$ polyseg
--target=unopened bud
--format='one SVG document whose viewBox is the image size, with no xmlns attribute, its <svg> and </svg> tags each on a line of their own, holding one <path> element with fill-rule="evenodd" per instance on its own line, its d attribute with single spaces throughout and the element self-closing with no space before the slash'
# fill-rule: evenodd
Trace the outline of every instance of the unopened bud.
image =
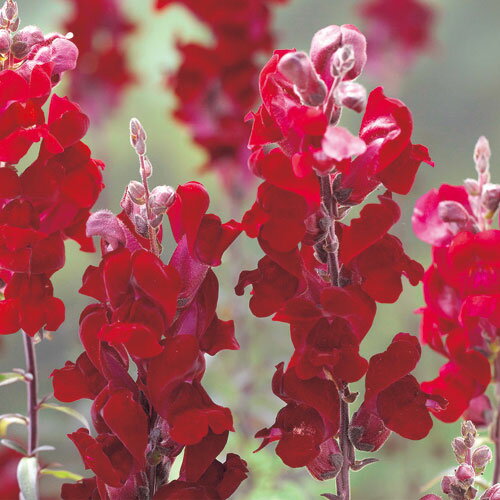
<svg viewBox="0 0 500 500">
<path fill-rule="evenodd" d="M 337 91 L 338 99 L 341 105 L 360 113 L 365 109 L 367 100 L 367 93 L 364 86 L 354 82 L 346 81 L 341 83 Z"/>
<path fill-rule="evenodd" d="M 474 444 L 477 433 L 476 429 L 473 423 L 469 420 L 462 422 L 461 431 L 465 443 L 468 448 L 471 448 Z"/>
<path fill-rule="evenodd" d="M 493 214 L 498 208 L 500 204 L 500 185 L 496 184 L 487 184 L 483 187 L 482 204 L 487 210 Z"/>
<path fill-rule="evenodd" d="M 460 463 L 464 462 L 467 454 L 468 449 L 462 437 L 457 437 L 452 440 L 452 448 L 458 463 Z"/>
<path fill-rule="evenodd" d="M 278 69 L 288 80 L 294 84 L 296 92 L 300 96 L 303 103 L 309 106 L 319 106 L 324 102 L 327 92 L 327 88 L 325 84 L 319 77 L 315 70 L 309 57 L 305 52 L 293 52 L 287 54 L 282 57 L 278 64 Z"/>
<path fill-rule="evenodd" d="M 174 202 L 176 197 L 176 192 L 172 187 L 163 185 L 155 187 L 152 191 L 149 198 L 149 206 L 153 214 L 158 215 L 165 213 L 168 209 Z"/>
<path fill-rule="evenodd" d="M 113 213 L 107 210 L 101 210 L 90 215 L 86 225 L 86 235 L 90 237 L 95 236 L 99 236 L 108 243 L 110 250 L 114 250 L 123 245 L 125 245 L 126 239 L 124 230 L 121 223 Z"/>
<path fill-rule="evenodd" d="M 142 165 L 143 170 L 146 177 L 148 178 L 152 175 L 153 169 L 152 163 L 151 162 L 147 156 L 144 156 L 144 161 Z"/>
<path fill-rule="evenodd" d="M 443 492 L 443 493 L 448 494 L 451 492 L 452 486 L 456 481 L 456 478 L 453 476 L 443 476 L 441 483 L 441 488 Z"/>
<path fill-rule="evenodd" d="M 468 178 L 464 180 L 464 186 L 468 194 L 472 196 L 476 196 L 480 194 L 479 185 L 476 179 Z"/>
<path fill-rule="evenodd" d="M 33 26 L 26 26 L 16 33 L 13 37 L 13 47 L 17 44 L 21 45 L 24 44 L 29 50 L 33 45 L 44 42 L 44 36 L 42 32 L 39 27 Z"/>
<path fill-rule="evenodd" d="M 343 462 L 343 456 L 336 440 L 331 438 L 320 445 L 320 453 L 316 458 L 307 464 L 307 469 L 313 477 L 321 481 L 328 480 L 335 478 L 341 470 Z"/>
<path fill-rule="evenodd" d="M 481 500 L 500 500 L 500 484 L 497 483 L 487 490 L 485 492 L 481 497 Z"/>
<path fill-rule="evenodd" d="M 7 21 L 12 22 L 18 17 L 18 7 L 16 2 L 12 0 L 7 0 L 4 5 L 2 9 L 2 12 L 3 16 Z"/>
<path fill-rule="evenodd" d="M 469 215 L 464 207 L 459 203 L 455 201 L 450 200 L 446 200 L 440 202 L 438 206 L 438 213 L 440 218 L 445 222 L 451 223 L 452 222 L 461 225 L 465 224 L 469 219 Z"/>
<path fill-rule="evenodd" d="M 349 44 L 345 44 L 336 51 L 333 57 L 332 64 L 332 74 L 335 78 L 340 75 L 344 75 L 350 71 L 354 67 L 355 61 L 355 55 L 353 46 Z"/>
<path fill-rule="evenodd" d="M 0 29 L 0 54 L 5 54 L 9 52 L 11 45 L 11 37 L 9 31 L 4 29 Z"/>
<path fill-rule="evenodd" d="M 488 140 L 482 135 L 478 140 L 475 147 L 474 154 L 474 160 L 476 167 L 477 173 L 482 174 L 488 172 L 489 168 L 489 161 L 491 156 L 491 152 Z"/>
<path fill-rule="evenodd" d="M 137 231 L 141 236 L 146 237 L 148 236 L 148 223 L 145 218 L 138 214 L 135 214 L 134 219 L 134 225 Z"/>
<path fill-rule="evenodd" d="M 472 455 L 472 467 L 475 469 L 476 473 L 482 473 L 487 464 L 492 460 L 492 453 L 489 447 L 485 445 L 482 445 L 475 450 Z"/>
<path fill-rule="evenodd" d="M 132 118 L 130 121 L 130 139 L 132 147 L 136 150 L 137 154 L 141 156 L 145 155 L 146 151 L 146 142 L 147 136 L 145 131 L 138 119 Z"/>
<path fill-rule="evenodd" d="M 127 191 L 128 194 L 134 203 L 138 205 L 143 205 L 145 202 L 145 198 L 146 192 L 143 184 L 137 181 L 133 180 L 128 184 Z"/>
<path fill-rule="evenodd" d="M 25 42 L 21 41 L 16 41 L 18 42 L 13 42 L 11 47 L 11 51 L 13 55 L 16 59 L 22 59 L 26 57 L 29 53 L 30 52 L 30 48 Z"/>
<path fill-rule="evenodd" d="M 457 469 L 455 472 L 455 475 L 458 480 L 462 482 L 467 483 L 471 482 L 471 485 L 475 477 L 475 473 L 474 468 L 470 465 L 466 463 L 462 463 Z"/>
</svg>

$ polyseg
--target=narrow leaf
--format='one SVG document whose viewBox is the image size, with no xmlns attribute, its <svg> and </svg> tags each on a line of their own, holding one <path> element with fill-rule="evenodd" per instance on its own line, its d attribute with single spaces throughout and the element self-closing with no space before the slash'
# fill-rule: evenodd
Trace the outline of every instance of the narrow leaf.
<svg viewBox="0 0 500 500">
<path fill-rule="evenodd" d="M 24 376 L 22 374 L 13 372 L 3 372 L 5 373 L 0 373 L 0 386 L 8 385 L 17 381 L 24 380 Z"/>
<path fill-rule="evenodd" d="M 11 424 L 27 425 L 29 421 L 27 417 L 21 414 L 13 413 L 7 414 L 0 415 L 0 438 L 6 437 L 8 428 Z"/>
<path fill-rule="evenodd" d="M 61 479 L 67 479 L 75 481 L 78 481 L 84 478 L 80 475 L 67 470 L 42 469 L 41 474 L 51 475 L 52 476 Z"/>
<path fill-rule="evenodd" d="M 37 500 L 38 498 L 37 478 L 38 472 L 38 466 L 36 457 L 23 457 L 19 462 L 17 469 L 17 477 L 23 500 Z"/>
<path fill-rule="evenodd" d="M 23 455 L 27 455 L 27 451 L 20 445 L 16 442 L 12 440 L 8 439 L 1 439 L 0 442 L 3 445 L 22 454 Z"/>
<path fill-rule="evenodd" d="M 45 408 L 50 409 L 64 413 L 76 419 L 83 424 L 86 428 L 90 430 L 90 427 L 88 422 L 84 415 L 72 408 L 66 406 L 49 403 L 44 403 L 40 405 L 40 408 Z"/>
</svg>

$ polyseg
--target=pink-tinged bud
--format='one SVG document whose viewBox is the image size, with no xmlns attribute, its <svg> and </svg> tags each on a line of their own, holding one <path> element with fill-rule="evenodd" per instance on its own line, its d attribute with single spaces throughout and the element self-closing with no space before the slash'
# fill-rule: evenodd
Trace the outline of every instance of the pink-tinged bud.
<svg viewBox="0 0 500 500">
<path fill-rule="evenodd" d="M 145 199 L 146 193 L 145 188 L 143 184 L 134 180 L 129 183 L 127 188 L 127 192 L 130 197 L 132 201 L 138 205 L 143 205 L 147 199 Z"/>
<path fill-rule="evenodd" d="M 363 404 L 353 416 L 349 431 L 349 435 L 352 443 L 358 450 L 373 452 L 381 448 L 390 435 L 391 431 L 386 427 L 381 419 L 364 404 Z"/>
<path fill-rule="evenodd" d="M 152 163 L 151 162 L 148 157 L 144 156 L 144 161 L 141 168 L 143 169 L 144 173 L 144 175 L 148 178 L 152 175 L 153 169 Z"/>
<path fill-rule="evenodd" d="M 303 52 L 291 52 L 282 57 L 278 65 L 278 70 L 291 82 L 295 85 L 295 89 L 304 104 L 310 106 L 320 106 L 324 101 L 327 93 L 327 89 L 325 84 L 319 77 L 316 72 L 308 55 Z"/>
<path fill-rule="evenodd" d="M 78 55 L 78 50 L 75 44 L 66 38 L 64 37 L 58 37 L 51 43 L 51 60 L 54 64 L 53 72 L 58 75 L 66 71 L 73 70 L 76 66 Z"/>
<path fill-rule="evenodd" d="M 17 59 L 23 59 L 29 54 L 30 50 L 30 46 L 28 46 L 25 42 L 21 41 L 17 41 L 12 43 L 11 50 L 12 55 Z"/>
<path fill-rule="evenodd" d="M 464 186 L 468 194 L 472 196 L 476 196 L 480 194 L 479 184 L 477 180 L 469 178 L 468 178 L 464 180 Z"/>
<path fill-rule="evenodd" d="M 352 46 L 354 54 L 354 65 L 345 75 L 344 79 L 351 80 L 355 79 L 361 72 L 366 62 L 366 40 L 363 34 L 355 27 L 351 25 L 344 25 L 340 26 L 332 25 L 318 31 L 314 36 L 311 43 L 310 56 L 314 66 L 323 81 L 330 86 L 334 78 L 331 72 L 334 54 L 343 46 L 348 45 Z"/>
<path fill-rule="evenodd" d="M 366 151 L 366 145 L 364 141 L 358 137 L 353 135 L 345 128 L 337 126 L 329 126 L 322 140 L 322 150 L 328 157 L 336 161 L 340 162 L 353 156 L 361 154 Z"/>
<path fill-rule="evenodd" d="M 486 490 L 484 494 L 482 495 L 480 500 L 500 500 L 500 484 L 497 483 L 487 490 Z"/>
<path fill-rule="evenodd" d="M 463 482 L 467 483 L 471 482 L 471 485 L 475 477 L 475 473 L 474 468 L 470 465 L 466 463 L 462 463 L 457 469 L 455 473 L 456 478 L 460 481 Z"/>
<path fill-rule="evenodd" d="M 483 187 L 482 202 L 483 206 L 492 214 L 497 210 L 500 204 L 500 185 L 496 184 L 492 184 L 488 183 Z"/>
<path fill-rule="evenodd" d="M 441 483 L 441 488 L 443 492 L 443 493 L 448 494 L 452 491 L 452 485 L 454 485 L 457 481 L 456 477 L 452 476 L 443 476 Z"/>
<path fill-rule="evenodd" d="M 491 152 L 488 140 L 483 135 L 478 140 L 475 147 L 474 154 L 474 160 L 476 167 L 477 172 L 481 175 L 487 173 L 489 170 L 489 161 L 491 156 Z"/>
<path fill-rule="evenodd" d="M 7 0 L 4 4 L 2 8 L 2 12 L 3 18 L 10 22 L 13 22 L 18 16 L 18 7 L 16 2 L 11 0 Z"/>
<path fill-rule="evenodd" d="M 464 207 L 459 203 L 455 201 L 450 200 L 446 200 L 440 202 L 438 206 L 438 214 L 443 222 L 451 223 L 455 223 L 461 226 L 466 225 L 469 220 L 469 215 Z"/>
<path fill-rule="evenodd" d="M 363 112 L 366 106 L 367 98 L 367 93 L 364 86 L 354 82 L 346 81 L 341 83 L 337 91 L 337 96 L 338 100 L 342 106 L 353 110 L 359 113 Z"/>
<path fill-rule="evenodd" d="M 153 214 L 157 215 L 164 214 L 168 209 L 174 202 L 176 198 L 176 192 L 172 187 L 163 185 L 155 187 L 152 191 L 149 198 L 149 206 Z"/>
<path fill-rule="evenodd" d="M 472 466 L 478 474 L 482 473 L 484 469 L 487 465 L 492 459 L 492 453 L 489 447 L 484 444 L 476 449 L 473 453 L 472 458 Z"/>
<path fill-rule="evenodd" d="M 114 250 L 126 244 L 126 236 L 122 225 L 116 216 L 111 212 L 107 210 L 101 210 L 92 214 L 91 214 L 87 222 L 86 229 L 86 233 L 88 237 L 96 236 L 100 236 L 103 240 L 107 242 L 109 251 Z"/>
<path fill-rule="evenodd" d="M 44 42 L 44 36 L 42 32 L 39 27 L 33 26 L 26 26 L 13 35 L 12 41 L 13 43 L 13 49 L 16 44 L 24 45 L 27 49 L 29 53 L 29 51 L 33 45 L 38 44 Z"/>
<path fill-rule="evenodd" d="M 137 233 L 144 237 L 148 237 L 148 228 L 149 226 L 147 221 L 142 215 L 136 214 L 135 214 L 133 222 Z"/>
<path fill-rule="evenodd" d="M 492 423 L 494 415 L 493 409 L 489 397 L 485 394 L 476 397 L 471 400 L 467 409 L 463 415 L 464 419 L 472 421 L 476 427 L 488 427 Z"/>
<path fill-rule="evenodd" d="M 130 139 L 132 147 L 135 149 L 137 154 L 141 156 L 145 155 L 146 151 L 146 145 L 147 135 L 144 128 L 140 122 L 137 118 L 132 118 L 130 121 Z"/>
<path fill-rule="evenodd" d="M 9 52 L 11 45 L 11 37 L 9 31 L 8 31 L 4 29 L 0 29 L 0 54 L 5 54 Z"/>
<path fill-rule="evenodd" d="M 456 458 L 458 463 L 461 463 L 465 461 L 468 450 L 468 448 L 465 444 L 464 440 L 462 437 L 458 437 L 453 439 L 451 445 Z"/>
<path fill-rule="evenodd" d="M 442 500 L 442 497 L 440 497 L 434 494 L 429 494 L 422 497 L 421 496 L 420 500 Z"/>
<path fill-rule="evenodd" d="M 342 466 L 343 460 L 342 454 L 336 440 L 331 438 L 320 445 L 320 454 L 307 465 L 307 469 L 313 477 L 320 481 L 329 480 L 335 478 L 339 472 Z"/>
</svg>

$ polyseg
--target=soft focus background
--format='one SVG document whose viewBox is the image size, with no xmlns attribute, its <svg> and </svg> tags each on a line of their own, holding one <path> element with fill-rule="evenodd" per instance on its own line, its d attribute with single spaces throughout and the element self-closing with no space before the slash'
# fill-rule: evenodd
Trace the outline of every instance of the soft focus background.
<svg viewBox="0 0 500 500">
<path fill-rule="evenodd" d="M 414 142 L 428 145 L 437 168 L 422 166 L 412 193 L 401 201 L 403 215 L 396 232 L 403 240 L 409 254 L 428 266 L 430 249 L 416 239 L 411 230 L 410 217 L 415 200 L 429 189 L 443 183 L 460 184 L 463 178 L 474 175 L 472 153 L 476 139 L 484 133 L 490 140 L 493 152 L 492 173 L 500 181 L 500 63 L 498 59 L 500 6 L 499 0 L 441 0 L 429 2 L 437 11 L 434 47 L 408 68 L 392 68 L 375 79 L 365 76 L 360 79 L 370 90 L 381 83 L 388 95 L 402 100 L 412 109 L 414 120 Z M 169 116 L 176 102 L 164 86 L 164 74 L 179 63 L 173 40 L 207 40 L 207 32 L 187 11 L 178 6 L 153 14 L 150 1 L 122 0 L 130 16 L 140 24 L 139 30 L 128 38 L 132 64 L 140 81 L 127 92 L 121 106 L 98 126 L 92 127 L 86 139 L 95 157 L 106 161 L 105 181 L 106 186 L 98 205 L 116 211 L 124 188 L 129 180 L 139 177 L 135 154 L 128 144 L 128 120 L 137 115 L 149 133 L 148 151 L 155 167 L 153 183 L 174 185 L 196 179 L 205 183 L 211 194 L 213 212 L 229 217 L 227 198 L 214 174 L 200 174 L 199 168 L 204 161 L 203 152 L 191 143 L 188 131 Z M 237 335 L 244 347 L 240 352 L 225 351 L 209 362 L 205 381 L 208 391 L 218 403 L 230 406 L 235 411 L 237 430 L 225 450 L 237 453 L 249 462 L 251 475 L 234 497 L 247 500 L 302 499 L 318 498 L 319 493 L 334 492 L 334 481 L 320 483 L 312 479 L 305 469 L 291 470 L 283 465 L 271 446 L 255 455 L 251 452 L 259 445 L 251 436 L 261 427 L 271 425 L 282 402 L 271 393 L 270 382 L 275 364 L 289 358 L 291 346 L 286 325 L 253 318 L 247 311 L 248 297 L 237 298 L 231 290 L 241 267 L 251 270 L 261 255 L 253 241 L 241 237 L 233 252 L 227 254 L 223 266 L 216 270 L 222 282 L 220 315 L 223 319 L 236 318 Z M 420 442 L 408 441 L 393 435 L 379 454 L 380 462 L 352 475 L 354 500 L 413 500 L 421 497 L 420 488 L 453 464 L 449 441 L 460 432 L 458 424 L 436 422 L 428 438 Z M 55 276 L 56 296 L 63 298 L 67 306 L 67 320 L 52 341 L 37 346 L 40 361 L 41 395 L 51 391 L 49 375 L 53 368 L 62 366 L 67 359 L 74 360 L 81 351 L 77 336 L 78 315 L 88 300 L 77 293 L 85 266 L 98 262 L 98 256 L 78 253 L 76 244 L 69 242 L 66 267 Z M 275 9 L 275 25 L 280 47 L 306 50 L 315 31 L 329 24 L 355 24 L 362 29 L 363 25 L 355 11 L 356 0 L 294 0 Z M 421 288 L 408 286 L 397 305 L 380 305 L 375 326 L 363 344 L 362 354 L 366 356 L 384 350 L 394 334 L 400 331 L 418 333 L 419 317 L 412 312 L 422 304 Z M 47 460 L 64 463 L 67 469 L 83 473 L 76 450 L 64 435 L 77 427 L 77 422 L 68 417 L 41 411 L 42 444 L 54 444 L 58 450 L 44 454 Z M 22 25 L 37 24 L 46 32 L 58 30 L 70 7 L 64 0 L 18 0 Z M 24 365 L 20 336 L 1 338 L 0 372 Z M 0 413 L 25 411 L 24 387 L 19 383 L 0 389 Z M 434 378 L 442 361 L 426 347 L 418 371 L 420 381 Z M 356 131 L 360 118 L 347 112 L 341 123 Z M 44 479 L 47 492 L 57 498 L 59 488 L 58 479 Z M 256 187 L 248 185 L 248 201 L 239 208 L 239 216 L 249 207 Z M 88 404 L 74 404 L 81 412 L 88 413 Z M 64 96 L 64 84 L 56 92 Z"/>
</svg>

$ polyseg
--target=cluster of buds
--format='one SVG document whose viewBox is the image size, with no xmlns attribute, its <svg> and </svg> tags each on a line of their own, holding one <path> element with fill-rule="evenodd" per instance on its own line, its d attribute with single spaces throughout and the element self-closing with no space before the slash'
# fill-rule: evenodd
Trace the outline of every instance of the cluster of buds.
<svg viewBox="0 0 500 500">
<path fill-rule="evenodd" d="M 15 0 L 6 0 L 6 1 L 0 10 L 0 28 L 4 30 L 15 32 L 19 28 L 20 22 L 19 13 L 17 3 Z"/>
<path fill-rule="evenodd" d="M 486 467 L 492 461 L 492 453 L 488 446 L 484 445 L 476 446 L 477 431 L 474 425 L 471 421 L 463 421 L 461 428 L 461 437 L 454 438 L 452 442 L 452 447 L 458 466 L 454 471 L 454 475 L 448 475 L 444 476 L 441 482 L 441 488 L 450 500 L 472 500 L 477 498 L 478 491 L 475 485 L 477 479 L 482 476 Z M 500 485 L 495 485 L 490 488 L 481 496 L 481 500 L 498 500 L 500 491 Z M 438 495 L 430 494 L 423 497 L 421 500 L 443 500 Z"/>
</svg>

